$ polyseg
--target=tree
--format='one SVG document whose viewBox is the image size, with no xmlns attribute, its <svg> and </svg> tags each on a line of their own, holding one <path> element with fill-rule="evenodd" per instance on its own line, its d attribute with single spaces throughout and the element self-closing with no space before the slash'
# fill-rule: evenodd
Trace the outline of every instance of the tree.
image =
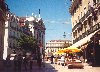
<svg viewBox="0 0 100 72">
<path fill-rule="evenodd" d="M 31 51 L 35 53 L 36 52 L 38 47 L 37 40 L 31 36 L 29 36 L 24 34 L 22 35 L 21 36 L 19 40 L 18 38 L 18 45 L 21 49 L 27 51 L 25 52 L 30 51 Z"/>
</svg>

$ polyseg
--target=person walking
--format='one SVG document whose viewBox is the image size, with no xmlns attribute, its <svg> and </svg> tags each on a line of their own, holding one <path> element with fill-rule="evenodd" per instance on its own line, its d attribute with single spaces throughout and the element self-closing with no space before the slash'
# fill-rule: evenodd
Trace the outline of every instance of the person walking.
<svg viewBox="0 0 100 72">
<path fill-rule="evenodd" d="M 39 53 L 37 57 L 37 62 L 39 67 L 41 67 L 42 58 L 41 57 L 41 53 Z"/>
<path fill-rule="evenodd" d="M 26 71 L 27 71 L 28 59 L 25 55 L 25 58 L 23 60 L 23 64 Z"/>
<path fill-rule="evenodd" d="M 65 62 L 65 56 L 63 54 L 61 57 L 61 65 L 64 66 Z"/>
<path fill-rule="evenodd" d="M 53 60 L 54 56 L 52 54 L 51 59 L 51 64 L 53 64 Z"/>
<path fill-rule="evenodd" d="M 11 66 L 10 55 L 8 55 L 6 59 L 6 70 L 9 70 Z"/>
<path fill-rule="evenodd" d="M 18 68 L 18 60 L 17 55 L 15 55 L 14 60 L 14 70 L 16 71 Z"/>
<path fill-rule="evenodd" d="M 32 70 L 33 62 L 32 57 L 30 57 L 30 70 Z"/>
<path fill-rule="evenodd" d="M 18 70 L 21 71 L 21 68 L 23 59 L 21 54 L 19 54 L 18 57 Z"/>
</svg>

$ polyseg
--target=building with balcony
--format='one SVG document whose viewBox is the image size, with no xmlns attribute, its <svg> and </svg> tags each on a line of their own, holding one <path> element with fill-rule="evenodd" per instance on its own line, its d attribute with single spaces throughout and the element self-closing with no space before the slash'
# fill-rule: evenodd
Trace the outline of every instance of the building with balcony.
<svg viewBox="0 0 100 72">
<path fill-rule="evenodd" d="M 0 0 L 0 60 L 3 59 L 3 55 L 4 45 L 4 38 L 5 26 L 6 17 L 6 13 L 9 9 L 8 10 L 8 6 L 5 2 L 5 0 Z"/>
<path fill-rule="evenodd" d="M 7 55 L 17 52 L 15 50 L 17 49 L 18 45 L 17 41 L 20 37 L 22 30 L 20 26 L 19 19 L 19 18 L 10 12 L 7 12 L 7 17 L 6 15 L 7 19 L 5 23 L 5 28 L 4 41 L 4 46 L 3 59 L 6 59 Z"/>
<path fill-rule="evenodd" d="M 45 52 L 47 56 L 51 56 L 52 54 L 52 53 L 56 52 L 61 49 L 64 49 L 66 44 L 66 47 L 68 47 L 72 44 L 70 40 L 50 40 L 52 41 L 48 41 L 46 44 L 46 47 Z"/>
<path fill-rule="evenodd" d="M 46 29 L 44 24 L 42 18 L 38 17 L 40 18 L 34 17 L 36 16 L 32 16 L 30 17 L 26 17 L 26 20 L 29 24 L 29 28 L 31 32 L 33 37 L 38 41 L 38 45 L 40 49 L 39 50 L 40 53 L 43 54 L 44 54 L 45 42 L 45 31 Z"/>
<path fill-rule="evenodd" d="M 100 55 L 99 51 L 100 53 L 100 48 L 97 48 L 100 46 L 99 43 L 99 39 L 100 39 L 99 37 L 100 33 L 99 35 L 100 29 L 100 0 L 72 0 L 71 7 L 70 5 L 69 11 L 72 16 L 72 38 L 73 36 L 72 41 L 73 45 L 72 46 L 81 48 L 83 51 L 84 58 L 86 58 L 89 63 L 89 61 L 93 62 L 93 61 L 98 63 L 99 65 L 100 63 Z"/>
<path fill-rule="evenodd" d="M 19 17 L 15 15 L 10 12 L 6 12 L 8 13 L 6 15 L 7 19 L 5 23 L 5 28 L 4 41 L 4 46 L 3 59 L 6 59 L 7 55 L 9 55 L 15 53 L 17 54 L 22 53 L 22 52 L 18 46 L 18 44 L 17 40 L 19 39 L 22 34 L 29 35 L 31 35 L 31 32 L 28 26 L 28 24 L 26 24 L 26 17 Z"/>
</svg>

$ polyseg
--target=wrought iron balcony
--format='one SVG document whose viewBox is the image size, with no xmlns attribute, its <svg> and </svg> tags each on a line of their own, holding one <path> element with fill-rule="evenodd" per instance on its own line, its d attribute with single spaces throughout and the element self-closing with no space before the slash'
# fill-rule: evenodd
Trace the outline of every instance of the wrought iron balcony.
<svg viewBox="0 0 100 72">
<path fill-rule="evenodd" d="M 88 30 L 81 35 L 77 38 L 74 40 L 73 39 L 73 43 L 75 43 L 89 35 L 95 31 L 99 29 L 100 29 L 100 23 L 97 24 L 93 26 Z"/>
<path fill-rule="evenodd" d="M 79 25 L 83 23 L 82 22 L 92 13 L 92 8 L 90 7 L 86 14 L 79 20 L 79 24 L 78 22 L 73 28 L 72 31 L 73 31 L 77 28 L 81 26 Z"/>
<path fill-rule="evenodd" d="M 80 22 L 78 23 L 73 27 L 72 31 L 73 31 L 77 28 L 81 27 L 81 24 L 83 23 Z"/>
<path fill-rule="evenodd" d="M 74 11 L 74 10 L 78 8 L 78 5 L 82 4 L 82 0 L 74 0 L 71 5 L 69 9 L 69 11 L 71 14 L 72 16 Z"/>
</svg>

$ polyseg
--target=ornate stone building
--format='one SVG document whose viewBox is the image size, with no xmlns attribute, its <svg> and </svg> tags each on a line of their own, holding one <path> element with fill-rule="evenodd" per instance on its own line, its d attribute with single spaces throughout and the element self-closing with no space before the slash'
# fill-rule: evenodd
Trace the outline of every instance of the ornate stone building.
<svg viewBox="0 0 100 72">
<path fill-rule="evenodd" d="M 42 18 L 39 17 L 39 18 L 32 16 L 30 17 L 26 17 L 26 19 L 29 23 L 29 27 L 33 37 L 38 41 L 38 46 L 40 47 L 39 52 L 42 54 L 44 54 L 45 42 L 45 31 L 46 29 L 44 24 Z"/>
<path fill-rule="evenodd" d="M 45 51 L 47 56 L 51 56 L 52 54 L 52 53 L 56 52 L 61 49 L 64 49 L 66 44 L 66 47 L 70 46 L 72 44 L 70 40 L 50 40 L 52 41 L 48 41 L 46 44 L 46 48 Z"/>
<path fill-rule="evenodd" d="M 7 55 L 11 54 L 17 51 L 15 51 L 18 47 L 17 41 L 19 37 L 20 39 L 20 36 L 23 31 L 20 25 L 19 19 L 20 20 L 18 16 L 16 16 L 10 12 L 7 12 L 7 17 L 6 15 L 7 19 L 5 23 L 5 29 L 4 42 L 4 46 L 3 59 L 6 59 Z"/>
</svg>

